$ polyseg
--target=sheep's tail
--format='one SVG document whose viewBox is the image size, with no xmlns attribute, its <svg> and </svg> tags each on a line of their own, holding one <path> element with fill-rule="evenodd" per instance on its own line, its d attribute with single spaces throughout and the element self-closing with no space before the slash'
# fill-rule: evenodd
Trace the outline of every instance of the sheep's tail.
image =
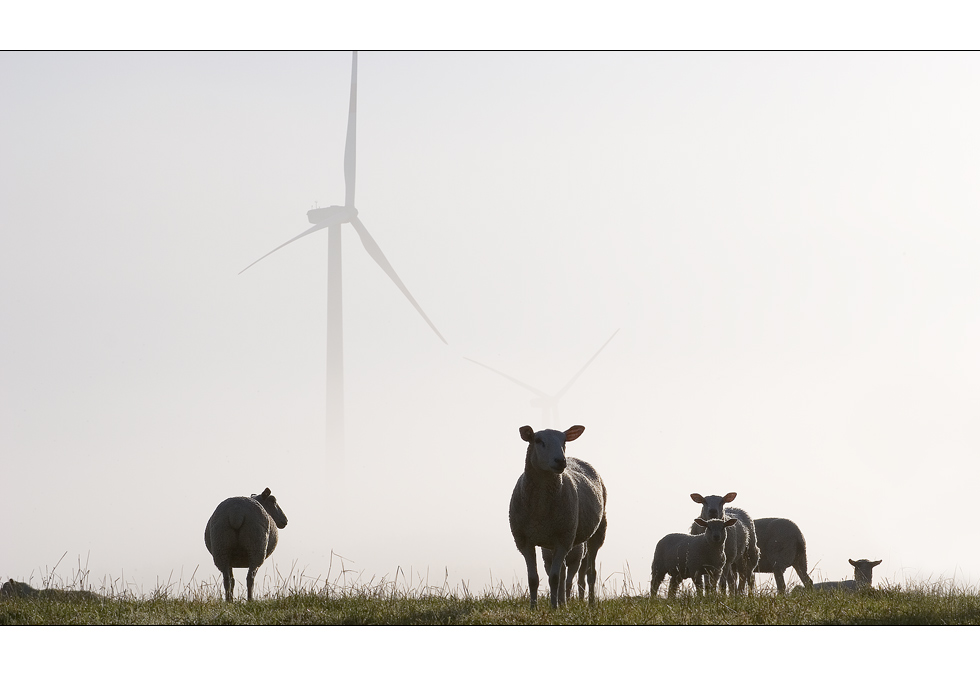
<svg viewBox="0 0 980 676">
<path fill-rule="evenodd" d="M 238 532 L 244 524 L 246 518 L 246 514 L 244 510 L 229 510 L 227 517 L 227 523 L 234 531 Z"/>
</svg>

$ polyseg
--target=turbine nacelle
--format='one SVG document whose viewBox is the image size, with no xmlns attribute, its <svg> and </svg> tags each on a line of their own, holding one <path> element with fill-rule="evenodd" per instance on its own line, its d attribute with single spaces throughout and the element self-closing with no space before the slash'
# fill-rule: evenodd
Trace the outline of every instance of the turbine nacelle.
<svg viewBox="0 0 980 676">
<path fill-rule="evenodd" d="M 356 208 L 343 206 L 332 206 L 328 207 L 312 209 L 307 212 L 308 219 L 311 224 L 318 225 L 325 223 L 331 224 L 338 223 L 347 223 L 357 216 L 358 212 Z"/>
</svg>

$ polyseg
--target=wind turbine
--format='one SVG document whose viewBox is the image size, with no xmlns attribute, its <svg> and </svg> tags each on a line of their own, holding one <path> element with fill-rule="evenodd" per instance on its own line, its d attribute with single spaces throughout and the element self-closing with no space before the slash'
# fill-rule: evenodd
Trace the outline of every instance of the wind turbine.
<svg viewBox="0 0 980 676">
<path fill-rule="evenodd" d="M 509 375 L 467 357 L 463 358 L 494 372 L 537 395 L 537 399 L 532 399 L 530 403 L 532 407 L 541 407 L 543 412 L 543 428 L 549 428 L 558 423 L 558 407 L 559 401 L 592 362 L 619 331 L 618 328 L 612 335 L 568 382 L 563 388 L 553 395 L 548 394 Z"/>
<path fill-rule="evenodd" d="M 336 474 L 342 476 L 344 469 L 344 415 L 341 244 L 341 225 L 350 223 L 359 236 L 365 249 L 383 271 L 388 275 L 443 343 L 448 344 L 402 282 L 377 244 L 358 217 L 358 212 L 354 205 L 356 154 L 356 105 L 357 51 L 352 53 L 352 69 L 347 133 L 344 158 L 345 194 L 345 205 L 315 208 L 307 212 L 310 228 L 264 255 L 242 270 L 240 274 L 268 256 L 289 244 L 319 230 L 328 229 L 327 328 L 327 355 L 326 416 L 328 456 L 332 455 L 336 464 L 333 468 Z"/>
</svg>

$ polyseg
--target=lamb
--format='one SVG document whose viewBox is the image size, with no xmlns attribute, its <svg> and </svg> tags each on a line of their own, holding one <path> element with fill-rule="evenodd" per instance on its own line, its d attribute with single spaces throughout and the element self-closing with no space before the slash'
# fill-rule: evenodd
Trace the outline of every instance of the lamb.
<svg viewBox="0 0 980 676">
<path fill-rule="evenodd" d="M 0 598 L 31 598 L 52 599 L 60 601 L 89 601 L 106 600 L 103 596 L 88 590 L 37 589 L 24 582 L 8 579 L 0 588 Z"/>
<path fill-rule="evenodd" d="M 724 506 L 735 499 L 737 493 L 731 492 L 723 496 L 715 495 L 704 497 L 697 493 L 691 494 L 692 500 L 702 505 L 701 519 L 706 520 L 715 518 L 726 519 L 729 515 L 739 520 L 739 527 L 735 530 L 735 535 L 726 545 L 727 568 L 722 577 L 722 590 L 727 583 L 729 594 L 736 594 L 736 580 L 738 593 L 744 592 L 747 584 L 750 592 L 754 589 L 754 574 L 759 558 L 759 552 L 755 527 L 752 518 L 742 509 Z M 697 524 L 692 524 L 690 532 L 695 535 L 703 532 Z"/>
<path fill-rule="evenodd" d="M 539 581 L 536 557 L 536 547 L 551 551 L 544 554 L 553 608 L 564 605 L 570 592 L 570 581 L 566 579 L 575 575 L 571 568 L 578 557 L 581 561 L 580 577 L 584 574 L 588 582 L 590 604 L 595 604 L 596 556 L 605 539 L 607 525 L 606 512 L 607 490 L 599 475 L 589 463 L 565 455 L 565 444 L 578 438 L 585 431 L 583 426 L 575 425 L 563 432 L 550 429 L 534 432 L 530 426 L 520 427 L 521 438 L 528 443 L 524 472 L 519 478 L 512 493 L 509 509 L 510 526 L 517 548 L 526 560 L 531 608 L 535 608 Z M 584 599 L 584 586 L 580 581 L 579 596 Z"/>
<path fill-rule="evenodd" d="M 881 560 L 873 561 L 865 559 L 860 559 L 856 561 L 849 559 L 849 563 L 854 567 L 854 580 L 820 582 L 812 585 L 812 589 L 816 591 L 841 590 L 849 592 L 870 588 L 872 581 L 873 568 L 881 563 Z"/>
<path fill-rule="evenodd" d="M 783 571 L 792 566 L 806 588 L 812 588 L 813 583 L 807 572 L 806 543 L 803 535 L 798 526 L 792 521 L 784 518 L 763 518 L 754 520 L 760 554 L 756 573 L 773 573 L 778 593 L 784 594 L 786 589 Z"/>
<path fill-rule="evenodd" d="M 232 602 L 235 583 L 232 568 L 248 568 L 247 578 L 247 600 L 252 601 L 254 580 L 258 568 L 275 549 L 278 541 L 278 528 L 286 528 L 287 519 L 268 486 L 261 494 L 228 498 L 220 503 L 208 521 L 205 532 L 205 543 L 223 577 L 226 600 Z"/>
<path fill-rule="evenodd" d="M 674 598 L 678 586 L 683 579 L 692 578 L 697 592 L 703 596 L 705 581 L 708 590 L 714 591 L 720 576 L 727 567 L 726 554 L 727 529 L 734 527 L 739 523 L 738 518 L 731 518 L 726 521 L 716 518 L 705 520 L 698 518 L 694 521 L 703 531 L 697 535 L 678 533 L 667 534 L 656 545 L 652 566 L 651 588 L 650 592 L 651 598 L 655 598 L 660 585 L 668 573 L 671 577 L 668 592 L 668 598 Z"/>
</svg>

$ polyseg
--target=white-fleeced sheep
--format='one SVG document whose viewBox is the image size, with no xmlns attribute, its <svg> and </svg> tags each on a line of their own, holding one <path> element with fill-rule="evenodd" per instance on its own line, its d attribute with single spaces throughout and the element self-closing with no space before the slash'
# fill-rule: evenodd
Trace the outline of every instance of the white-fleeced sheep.
<svg viewBox="0 0 980 676">
<path fill-rule="evenodd" d="M 233 568 L 248 568 L 247 579 L 247 600 L 252 600 L 254 579 L 258 568 L 275 549 L 278 541 L 278 528 L 286 527 L 287 519 L 268 487 L 261 494 L 228 498 L 220 503 L 208 521 L 205 532 L 205 543 L 223 577 L 226 599 L 232 602 L 234 586 Z"/>
<path fill-rule="evenodd" d="M 726 543 L 729 528 L 735 527 L 740 522 L 735 518 L 724 520 L 715 518 L 706 520 L 698 518 L 694 521 L 703 531 L 697 535 L 674 533 L 665 536 L 657 543 L 651 568 L 652 569 L 650 597 L 654 598 L 667 573 L 671 576 L 668 592 L 668 598 L 673 598 L 681 581 L 689 578 L 693 580 L 697 593 L 704 595 L 704 589 L 715 591 L 719 578 L 726 569 Z"/>
<path fill-rule="evenodd" d="M 790 567 L 794 568 L 806 589 L 812 587 L 813 583 L 807 572 L 806 541 L 798 526 L 793 521 L 784 518 L 762 518 L 754 520 L 758 545 L 760 554 L 756 573 L 773 573 L 778 593 L 785 593 L 786 587 L 784 577 L 785 570 Z"/>
<path fill-rule="evenodd" d="M 871 561 L 867 559 L 854 560 L 848 559 L 849 563 L 854 567 L 854 580 L 833 581 L 814 583 L 812 587 L 813 591 L 826 591 L 841 590 L 851 592 L 870 587 L 872 583 L 873 568 L 881 563 L 881 560 Z"/>
<path fill-rule="evenodd" d="M 735 499 L 737 493 L 731 492 L 723 496 L 715 495 L 704 497 L 697 493 L 691 494 L 692 500 L 702 505 L 700 519 L 705 520 L 716 518 L 726 520 L 729 516 L 738 519 L 739 526 L 726 545 L 727 568 L 722 578 L 722 586 L 727 583 L 729 594 L 741 593 L 745 591 L 747 585 L 750 592 L 754 589 L 754 572 L 758 564 L 759 554 L 756 532 L 753 520 L 744 510 L 726 505 Z M 690 534 L 699 534 L 703 530 L 696 524 L 692 524 Z"/>
<path fill-rule="evenodd" d="M 519 478 L 513 491 L 509 509 L 509 521 L 516 546 L 526 560 L 531 608 L 535 608 L 539 579 L 537 570 L 536 547 L 549 550 L 551 559 L 548 574 L 552 607 L 558 607 L 567 601 L 566 578 L 566 562 L 580 556 L 582 569 L 588 581 L 590 605 L 595 603 L 596 556 L 606 537 L 606 489 L 599 475 L 589 463 L 565 455 L 566 442 L 576 440 L 584 431 L 584 426 L 576 425 L 563 432 L 549 429 L 536 432 L 529 426 L 520 427 L 521 438 L 528 443 L 524 472 Z M 584 588 L 580 586 L 580 598 L 584 597 Z M 581 554 L 574 552 L 582 544 Z"/>
</svg>

